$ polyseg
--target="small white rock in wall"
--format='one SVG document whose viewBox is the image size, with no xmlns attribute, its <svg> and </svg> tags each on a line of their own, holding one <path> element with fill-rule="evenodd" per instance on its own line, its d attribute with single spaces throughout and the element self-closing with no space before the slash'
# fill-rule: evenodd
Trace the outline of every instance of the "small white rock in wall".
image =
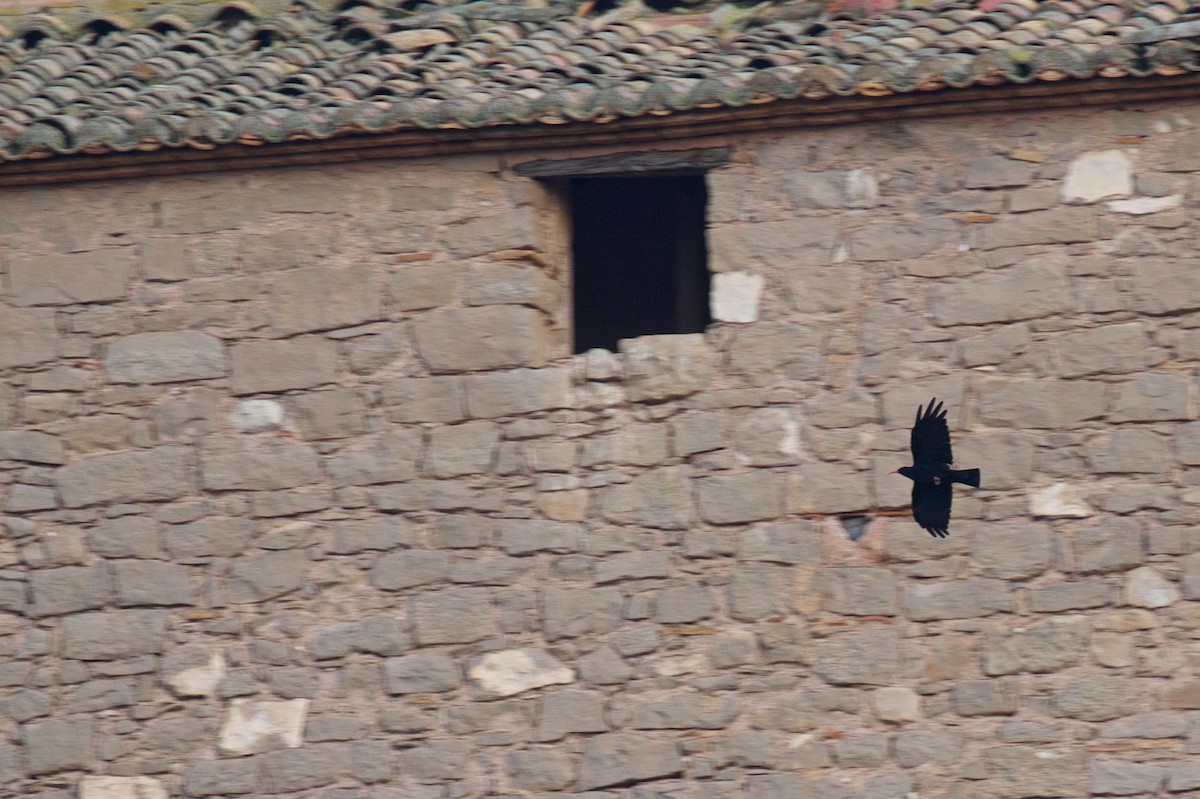
<svg viewBox="0 0 1200 799">
<path fill-rule="evenodd" d="M 248 754 L 301 746 L 309 699 L 300 699 L 273 701 L 269 700 L 255 701 L 243 699 L 233 699 L 230 703 L 229 712 L 219 734 L 219 748 L 227 754 Z"/>
<path fill-rule="evenodd" d="M 213 651 L 206 664 L 192 667 L 164 677 L 164 680 L 177 696 L 208 696 L 213 692 L 225 673 L 225 661 L 221 653 Z"/>
<path fill-rule="evenodd" d="M 168 799 L 168 794 L 161 781 L 154 778 L 143 776 L 130 777 L 89 775 L 81 778 L 78 791 L 79 799 Z"/>
<path fill-rule="evenodd" d="M 1037 490 L 1030 495 L 1030 512 L 1035 517 L 1055 517 L 1084 518 L 1092 515 L 1093 511 L 1081 498 L 1076 488 L 1066 483 L 1057 483 Z"/>
<path fill-rule="evenodd" d="M 260 399 L 243 400 L 236 406 L 233 416 L 234 427 L 238 432 L 247 433 L 265 432 L 280 429 L 284 421 L 284 408 L 277 401 Z"/>
<path fill-rule="evenodd" d="M 1181 194 L 1159 197 L 1138 197 L 1130 199 L 1114 201 L 1107 203 L 1107 207 L 1114 212 L 1135 215 L 1144 215 L 1172 209 L 1181 205 L 1183 198 Z"/>
<path fill-rule="evenodd" d="M 1133 192 L 1133 164 L 1129 155 L 1120 150 L 1092 151 L 1081 154 L 1072 161 L 1062 185 L 1061 196 L 1064 201 L 1090 203 L 1109 198 L 1130 196 Z"/>
<path fill-rule="evenodd" d="M 763 276 L 747 272 L 723 272 L 714 274 L 710 294 L 710 300 L 713 317 L 719 321 L 738 323 L 749 323 L 757 320 L 760 297 L 764 282 Z"/>
<path fill-rule="evenodd" d="M 877 689 L 873 694 L 873 702 L 877 716 L 883 721 L 896 723 L 916 720 L 920 715 L 920 697 L 911 688 L 896 686 Z"/>
<path fill-rule="evenodd" d="M 1181 598 L 1180 589 L 1173 583 L 1165 578 L 1154 568 L 1146 566 L 1135 569 L 1126 576 L 1124 590 L 1126 602 L 1134 606 L 1149 608 L 1159 608 L 1169 606 Z"/>
<path fill-rule="evenodd" d="M 548 653 L 532 647 L 488 653 L 467 670 L 469 678 L 477 682 L 484 691 L 497 696 L 509 696 L 547 685 L 572 683 L 576 677 L 574 671 Z"/>
</svg>

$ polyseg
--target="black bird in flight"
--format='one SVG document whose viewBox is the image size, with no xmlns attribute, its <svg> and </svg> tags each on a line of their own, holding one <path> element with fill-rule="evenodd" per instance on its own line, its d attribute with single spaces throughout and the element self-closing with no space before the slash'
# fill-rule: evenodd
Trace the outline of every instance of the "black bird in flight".
<svg viewBox="0 0 1200 799">
<path fill-rule="evenodd" d="M 949 432 L 942 403 L 934 398 L 924 410 L 919 406 L 911 433 L 911 448 L 914 464 L 894 471 L 912 480 L 912 515 L 917 524 L 935 537 L 947 538 L 952 502 L 952 484 L 957 483 L 976 487 L 980 486 L 980 469 L 953 470 L 949 467 L 953 462 Z"/>
</svg>

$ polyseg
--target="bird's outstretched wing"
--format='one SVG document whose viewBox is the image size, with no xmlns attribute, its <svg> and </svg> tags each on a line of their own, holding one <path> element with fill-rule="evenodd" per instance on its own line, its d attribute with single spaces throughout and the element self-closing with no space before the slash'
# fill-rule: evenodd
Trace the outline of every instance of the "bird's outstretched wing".
<svg viewBox="0 0 1200 799">
<path fill-rule="evenodd" d="M 952 492 L 950 483 L 947 481 L 939 485 L 922 484 L 914 482 L 912 493 L 912 514 L 917 524 L 935 537 L 943 538 L 948 536 L 948 528 L 951 512 Z"/>
<path fill-rule="evenodd" d="M 911 448 L 915 466 L 945 465 L 953 462 L 950 437 L 943 404 L 935 399 L 931 400 L 922 415 L 922 406 L 918 407 L 916 420 L 911 432 Z"/>
</svg>

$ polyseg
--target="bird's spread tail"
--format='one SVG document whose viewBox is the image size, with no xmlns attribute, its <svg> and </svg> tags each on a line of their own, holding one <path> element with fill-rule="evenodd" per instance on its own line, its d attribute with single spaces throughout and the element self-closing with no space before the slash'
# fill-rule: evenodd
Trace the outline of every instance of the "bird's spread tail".
<svg viewBox="0 0 1200 799">
<path fill-rule="evenodd" d="M 958 470 L 952 472 L 952 482 L 963 484 L 978 488 L 980 485 L 981 473 L 979 468 L 974 469 Z"/>
</svg>

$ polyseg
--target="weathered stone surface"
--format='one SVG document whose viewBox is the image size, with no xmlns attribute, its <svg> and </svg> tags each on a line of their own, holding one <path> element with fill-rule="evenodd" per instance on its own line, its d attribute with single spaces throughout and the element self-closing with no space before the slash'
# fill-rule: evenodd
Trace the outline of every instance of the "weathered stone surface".
<svg viewBox="0 0 1200 799">
<path fill-rule="evenodd" d="M 1061 196 L 1064 201 L 1089 203 L 1108 198 L 1128 196 L 1133 193 L 1133 162 L 1129 155 L 1120 150 L 1086 152 L 1076 157 L 1070 164 L 1062 185 Z"/>
<path fill-rule="evenodd" d="M 1071 378 L 1096 374 L 1122 374 L 1140 371 L 1162 360 L 1149 346 L 1144 325 L 1139 322 L 1128 322 L 1061 334 L 1053 340 L 1059 361 L 1059 375 Z"/>
<path fill-rule="evenodd" d="M 1084 500 L 1079 489 L 1069 483 L 1056 483 L 1049 486 L 1034 490 L 1029 497 L 1029 513 L 1036 517 L 1086 518 L 1094 514 L 1094 510 Z"/>
<path fill-rule="evenodd" d="M 60 653 L 65 657 L 81 660 L 112 660 L 162 652 L 163 636 L 168 618 L 168 612 L 157 610 L 131 610 L 89 612 L 66 616 L 61 627 Z"/>
<path fill-rule="evenodd" d="M 1014 674 L 1023 671 L 1038 673 L 1057 671 L 1078 664 L 1088 647 L 1090 627 L 1087 619 L 1078 615 L 1044 619 L 1011 634 L 995 636 L 989 642 L 982 667 L 984 673 L 990 675 Z"/>
<path fill-rule="evenodd" d="M 734 323 L 748 323 L 757 321 L 759 312 L 759 302 L 764 283 L 763 275 L 746 272 L 724 272 L 713 275 L 709 302 L 713 320 Z"/>
<path fill-rule="evenodd" d="M 1040 244 L 1063 244 L 1093 241 L 1101 238 L 1100 218 L 1093 209 L 1065 207 L 1007 216 L 988 224 L 975 226 L 972 243 L 975 248 L 984 250 Z"/>
<path fill-rule="evenodd" d="M 281 404 L 273 400 L 243 400 L 236 406 L 233 416 L 234 429 L 241 433 L 253 433 L 273 431 L 281 428 L 284 424 L 285 412 Z"/>
<path fill-rule="evenodd" d="M 458 664 L 443 652 L 418 652 L 409 655 L 387 658 L 384 663 L 384 688 L 390 694 L 400 694 L 439 693 L 454 690 L 462 684 L 462 678 Z"/>
<path fill-rule="evenodd" d="M 970 189 L 993 189 L 1027 185 L 1031 182 L 1037 165 L 997 155 L 973 160 L 967 164 L 963 179 L 963 187 Z"/>
<path fill-rule="evenodd" d="M 1192 261 L 1182 262 L 1177 259 L 1149 258 L 1137 258 L 1132 264 L 1131 306 L 1133 310 L 1149 315 L 1161 315 L 1200 308 L 1200 278 L 1197 274 Z"/>
<path fill-rule="evenodd" d="M 669 466 L 639 475 L 627 483 L 609 487 L 600 494 L 598 506 L 600 514 L 609 521 L 620 524 L 633 524 L 665 529 L 684 529 L 693 519 L 691 468 L 684 466 Z"/>
<path fill-rule="evenodd" d="M 478 218 L 448 227 L 443 238 L 446 247 L 454 256 L 469 257 L 501 250 L 527 248 L 535 243 L 535 218 L 532 207 L 523 207 L 506 213 Z"/>
<path fill-rule="evenodd" d="M 87 769 L 91 767 L 93 757 L 94 721 L 90 716 L 76 715 L 29 723 L 22 726 L 22 736 L 25 747 L 29 774 L 34 776 L 72 769 Z"/>
<path fill-rule="evenodd" d="M 482 639 L 495 632 L 496 626 L 493 617 L 489 590 L 481 588 L 456 588 L 435 592 L 428 592 L 417 595 L 411 601 L 411 617 L 417 642 L 421 645 L 452 643 L 468 643 Z"/>
<path fill-rule="evenodd" d="M 971 554 L 972 560 L 983 576 L 1009 580 L 1030 578 L 1045 571 L 1051 564 L 1053 556 L 1051 527 L 1043 524 L 1025 524 L 1021 525 L 1006 525 L 1003 533 L 998 535 L 996 530 L 978 529 L 971 534 Z"/>
<path fill-rule="evenodd" d="M 67 566 L 58 568 L 33 571 L 28 577 L 32 603 L 26 612 L 33 617 L 57 615 L 101 608 L 108 603 L 112 592 L 112 586 L 107 567 L 101 565 L 88 567 Z"/>
<path fill-rule="evenodd" d="M 1200 787 L 1200 765 L 1193 760 L 1170 763 L 1168 767 L 1169 776 L 1167 784 L 1167 789 L 1172 792 L 1179 792 L 1193 790 Z"/>
<path fill-rule="evenodd" d="M 1027 592 L 1032 610 L 1041 613 L 1056 613 L 1068 610 L 1075 610 L 1101 607 L 1115 602 L 1118 592 L 1115 585 L 1105 580 L 1093 579 L 1074 582 L 1058 583 L 1031 589 Z"/>
<path fill-rule="evenodd" d="M 229 704 L 228 712 L 220 730 L 218 746 L 227 754 L 250 754 L 300 746 L 309 700 L 305 699 L 293 699 L 284 701 L 232 699 Z"/>
<path fill-rule="evenodd" d="M 616 628 L 620 622 L 621 592 L 614 588 L 586 589 L 572 589 L 548 587 L 542 590 L 541 609 L 545 634 L 550 640 L 608 632 Z"/>
<path fill-rule="evenodd" d="M 58 471 L 57 482 L 60 494 L 66 507 L 81 507 L 102 503 L 171 500 L 192 492 L 192 485 L 187 473 L 188 452 L 184 447 L 164 446 L 151 449 L 88 457 L 69 464 Z"/>
<path fill-rule="evenodd" d="M 163 659 L 161 672 L 163 681 L 175 696 L 183 697 L 211 695 L 226 673 L 226 661 L 220 652 L 212 651 L 207 653 L 197 650 L 189 651 L 175 651 Z"/>
<path fill-rule="evenodd" d="M 1150 430 L 1141 428 L 1118 428 L 1089 440 L 1084 447 L 1084 454 L 1094 472 L 1114 474 L 1137 473 L 1151 474 L 1166 471 L 1171 465 L 1170 440 Z"/>
<path fill-rule="evenodd" d="M 919 258 L 937 250 L 953 248 L 958 245 L 961 233 L 961 226 L 957 221 L 943 218 L 934 218 L 918 224 L 882 223 L 869 226 L 853 234 L 850 239 L 850 251 L 853 258 L 860 261 L 891 261 Z"/>
<path fill-rule="evenodd" d="M 231 389 L 236 394 L 249 394 L 261 392 L 274 392 L 312 387 L 337 382 L 337 364 L 336 351 L 332 342 L 318 336 L 299 336 L 291 339 L 277 341 L 259 340 L 246 341 L 233 345 L 230 352 L 232 366 Z"/>
<path fill-rule="evenodd" d="M 716 371 L 718 362 L 717 354 L 708 343 L 703 334 L 646 336 L 619 341 L 619 347 L 625 359 L 625 375 L 624 386 L 630 401 L 654 401 L 689 395 L 708 386 Z"/>
<path fill-rule="evenodd" d="M 122 560 L 113 563 L 113 574 L 116 586 L 116 604 L 120 607 L 154 606 L 161 605 L 184 605 L 192 603 L 187 568 L 177 564 L 153 560 Z"/>
<path fill-rule="evenodd" d="M 754 527 L 740 535 L 737 545 L 737 559 L 743 561 L 762 561 L 789 564 L 818 563 L 821 556 L 819 532 L 814 526 L 801 522 L 786 522 L 777 524 Z"/>
<path fill-rule="evenodd" d="M 467 405 L 470 416 L 478 418 L 488 418 L 519 415 L 533 412 L 570 406 L 570 382 L 568 370 L 561 368 L 521 369 L 466 376 L 464 380 L 467 396 Z"/>
<path fill-rule="evenodd" d="M 561 285 L 541 269 L 533 266 L 526 266 L 508 263 L 475 263 L 466 272 L 463 293 L 467 305 L 514 304 L 532 306 L 547 311 L 553 311 L 558 307 L 562 293 Z"/>
<path fill-rule="evenodd" d="M 664 624 L 684 624 L 696 622 L 711 615 L 715 607 L 710 591 L 706 588 L 695 586 L 678 586 L 665 589 L 658 593 L 655 605 L 655 619 Z"/>
<path fill-rule="evenodd" d="M 843 464 L 816 462 L 803 464 L 791 474 L 785 502 L 789 511 L 805 513 L 843 513 L 866 510 L 870 502 L 869 473 Z M 764 506 L 763 510 L 768 510 L 771 506 Z"/>
<path fill-rule="evenodd" d="M 714 226 L 710 232 L 709 243 L 713 272 L 727 272 L 746 268 L 750 264 L 760 264 L 768 267 L 795 268 L 797 264 L 827 263 L 837 234 L 823 219 L 794 218 L 750 224 Z"/>
<path fill-rule="evenodd" d="M 1025 799 L 1029 797 L 1072 797 L 1085 795 L 1087 790 L 1085 765 L 1087 761 L 1086 753 L 1081 747 L 1056 749 L 1038 749 L 1026 746 L 1005 746 L 987 749 L 982 756 L 983 773 L 989 778 L 984 784 L 989 795 L 1002 799 Z"/>
<path fill-rule="evenodd" d="M 407 378 L 383 383 L 382 394 L 384 402 L 388 407 L 389 416 L 393 421 L 407 423 L 434 422 L 454 422 L 467 418 L 465 389 L 461 378 L 456 376 L 436 376 L 427 378 Z"/>
<path fill-rule="evenodd" d="M 1143 566 L 1127 573 L 1123 591 L 1126 604 L 1139 607 L 1152 608 L 1162 608 L 1173 604 L 1181 598 L 1180 588 L 1162 576 L 1160 572 L 1150 566 Z"/>
<path fill-rule="evenodd" d="M 856 169 L 847 171 L 799 172 L 785 176 L 785 184 L 789 198 L 796 208 L 869 208 L 878 204 L 879 192 L 876 179 L 868 170 Z"/>
<path fill-rule="evenodd" d="M 1160 197 L 1138 197 L 1125 200 L 1119 200 L 1105 203 L 1109 210 L 1114 212 L 1135 215 L 1151 214 L 1179 207 L 1183 201 L 1183 195 L 1179 194 Z"/>
<path fill-rule="evenodd" d="M 132 270 L 131 248 L 105 248 L 86 252 L 11 258 L 8 265 L 8 292 L 11 304 L 20 306 L 39 305 L 68 305 L 118 300 L 126 297 Z"/>
<path fill-rule="evenodd" d="M 1057 715 L 1093 722 L 1107 720 L 1130 714 L 1141 702 L 1138 693 L 1132 690 L 1128 681 L 1117 677 L 1089 676 L 1070 681 L 1053 699 L 1053 708 Z"/>
<path fill-rule="evenodd" d="M 764 322 L 738 330 L 729 352 L 729 370 L 756 384 L 769 384 L 782 375 L 790 379 L 814 379 L 820 376 L 822 363 L 819 332 L 808 326 Z M 806 297 L 811 295 L 807 292 L 798 295 Z"/>
<path fill-rule="evenodd" d="M 484 421 L 474 421 L 435 429 L 430 438 L 428 460 L 430 473 L 435 477 L 444 478 L 486 472 L 491 468 L 494 457 L 494 451 L 500 440 L 501 430 L 496 423 Z"/>
<path fill-rule="evenodd" d="M 730 696 L 711 696 L 688 690 L 672 692 L 652 699 L 648 698 L 625 702 L 613 712 L 614 719 L 623 727 L 646 730 L 661 729 L 724 729 L 739 715 L 739 703 Z"/>
<path fill-rule="evenodd" d="M 1143 422 L 1177 420 L 1185 420 L 1191 417 L 1188 400 L 1190 380 L 1184 376 L 1164 374 L 1146 374 L 1122 384 L 1108 416 L 1113 422 Z"/>
<path fill-rule="evenodd" d="M 984 423 L 1002 427 L 1035 428 L 1064 428 L 1101 416 L 1105 413 L 1104 383 L 1077 380 L 1067 381 L 1004 379 L 987 379 L 980 382 L 976 389 L 980 417 Z"/>
<path fill-rule="evenodd" d="M 330 478 L 335 484 L 356 486 L 405 481 L 417 476 L 417 462 L 422 450 L 422 438 L 419 432 L 412 430 L 390 430 L 372 436 L 360 438 L 355 447 L 341 450 L 338 454 L 329 456 L 325 459 L 325 465 Z"/>
<path fill-rule="evenodd" d="M 329 784 L 335 780 L 344 763 L 338 757 L 344 753 L 329 744 L 271 751 L 255 757 L 258 768 L 258 786 L 267 793 L 289 794 Z"/>
<path fill-rule="evenodd" d="M 248 519 L 213 517 L 184 524 L 167 526 L 165 533 L 166 549 L 171 556 L 183 560 L 210 557 L 230 557 L 241 554 L 253 533 L 253 526 Z"/>
<path fill-rule="evenodd" d="M 35 365 L 55 359 L 58 353 L 59 337 L 53 310 L 0 308 L 0 368 Z"/>
<path fill-rule="evenodd" d="M 683 772 L 683 763 L 675 742 L 628 733 L 608 733 L 586 739 L 577 788 L 584 791 L 632 782 L 638 782 L 672 776 Z"/>
<path fill-rule="evenodd" d="M 10 430 L 0 432 L 0 460 L 12 460 L 51 465 L 62 465 L 65 461 L 64 447 L 60 438 L 40 431 L 26 431 Z"/>
<path fill-rule="evenodd" d="M 223 343 L 214 336 L 198 331 L 186 331 L 141 333 L 120 338 L 108 348 L 105 365 L 109 380 L 120 383 L 166 383 L 222 377 L 230 372 Z"/>
<path fill-rule="evenodd" d="M 486 654 L 468 669 L 468 676 L 487 697 L 500 697 L 516 695 L 540 687 L 575 682 L 575 672 L 559 660 L 543 650 L 531 647 L 524 647 L 519 649 L 505 650 Z"/>
<path fill-rule="evenodd" d="M 255 790 L 257 771 L 255 761 L 249 758 L 239 759 L 203 760 L 195 762 L 184 781 L 184 788 L 189 795 L 200 797 L 222 795 L 239 795 L 251 793 Z"/>
<path fill-rule="evenodd" d="M 495 522 L 499 546 L 510 555 L 522 556 L 532 554 L 539 551 L 568 552 L 577 550 L 584 531 L 581 525 L 572 523 L 532 519 L 502 519 Z"/>
<path fill-rule="evenodd" d="M 601 693 L 593 691 L 562 689 L 543 694 L 538 705 L 535 738 L 540 741 L 558 740 L 570 733 L 588 733 L 607 732 L 609 728 L 605 720 L 604 705 Z M 602 649 L 592 654 L 591 667 L 594 671 L 597 653 L 608 652 L 611 656 L 611 650 Z M 587 668 L 586 661 L 580 661 Z M 624 682 L 619 679 L 615 682 Z"/>
<path fill-rule="evenodd" d="M 877 717 L 882 721 L 894 723 L 903 723 L 915 720 L 920 717 L 920 696 L 910 688 L 899 686 L 893 686 L 877 689 L 872 694 L 872 703 Z"/>
<path fill-rule="evenodd" d="M 697 503 L 700 517 L 706 521 L 715 524 L 733 524 L 775 518 L 783 514 L 783 498 L 782 485 L 775 474 L 769 471 L 757 470 L 743 474 L 700 478 L 696 481 Z"/>
<path fill-rule="evenodd" d="M 1016 678 L 1006 677 L 997 679 L 981 680 L 966 680 L 955 683 L 951 695 L 951 703 L 955 713 L 962 716 L 1010 715 L 1017 712 L 1019 700 L 1019 684 Z"/>
<path fill-rule="evenodd" d="M 946 765 L 959 761 L 965 737 L 959 733 L 948 731 L 911 730 L 897 733 L 894 739 L 893 748 L 896 759 L 901 766 L 909 768 L 927 763 Z"/>
<path fill-rule="evenodd" d="M 268 311 L 273 329 L 284 335 L 353 326 L 382 317 L 382 294 L 377 274 L 365 263 L 349 268 L 320 266 L 283 271 L 271 277 Z"/>
<path fill-rule="evenodd" d="M 669 556 L 665 551 L 653 550 L 621 553 L 604 558 L 596 563 L 595 572 L 596 583 L 605 583 L 631 579 L 642 579 L 668 576 L 670 572 Z"/>
<path fill-rule="evenodd" d="M 981 578 L 968 578 L 960 580 L 932 583 L 920 583 L 909 586 L 904 593 L 904 605 L 910 618 L 919 621 L 950 619 L 975 618 L 1013 609 L 1014 599 L 1011 586 L 1001 580 Z"/>
<path fill-rule="evenodd" d="M 753 409 L 734 424 L 732 429 L 734 445 L 749 464 L 756 466 L 784 465 L 796 463 L 803 453 L 800 440 L 800 423 L 793 411 L 782 408 Z"/>
<path fill-rule="evenodd" d="M 882 629 L 870 629 L 859 632 L 848 633 L 815 642 L 813 654 L 813 671 L 828 682 L 835 685 L 888 685 L 895 681 L 900 665 L 900 643 L 895 633 Z"/>
<path fill-rule="evenodd" d="M 168 799 L 168 792 L 160 780 L 147 776 L 131 777 L 86 775 L 79 781 L 79 799 Z"/>
<path fill-rule="evenodd" d="M 969 367 L 1006 363 L 1015 356 L 1024 353 L 1029 347 L 1032 341 L 1028 324 L 1022 322 L 1003 326 L 978 336 L 959 340 L 959 348 L 963 365 Z"/>
<path fill-rule="evenodd" d="M 548 332 L 541 314 L 533 309 L 520 306 L 497 305 L 458 309 L 436 310 L 418 315 L 413 322 L 413 333 L 419 354 L 433 373 L 464 372 L 526 366 L 539 366 L 545 359 L 548 346 Z"/>
<path fill-rule="evenodd" d="M 202 443 L 200 450 L 200 466 L 204 487 L 215 491 L 238 490 L 273 490 L 315 483 L 322 480 L 317 452 L 309 445 L 280 438 L 264 438 L 252 439 L 207 437 Z"/>
<path fill-rule="evenodd" d="M 898 593 L 895 577 L 889 570 L 873 568 L 834 568 L 821 571 L 821 584 L 824 609 L 831 612 L 852 615 L 896 615 L 899 611 Z"/>
<path fill-rule="evenodd" d="M 1037 260 L 1014 266 L 997 274 L 982 277 L 974 276 L 961 283 L 943 287 L 935 295 L 933 301 L 934 318 L 939 326 L 973 325 L 1034 319 L 1070 310 L 1073 306 L 1064 264 L 1047 260 Z"/>
<path fill-rule="evenodd" d="M 519 790 L 557 791 L 569 787 L 574 779 L 574 766 L 572 758 L 567 752 L 549 748 L 536 748 L 514 751 L 508 758 L 508 771 L 511 782 Z"/>
<path fill-rule="evenodd" d="M 225 582 L 225 600 L 234 604 L 254 603 L 284 595 L 296 590 L 304 584 L 309 562 L 307 554 L 301 550 L 283 550 L 239 557 L 232 562 L 229 575 Z"/>
<path fill-rule="evenodd" d="M 370 572 L 370 580 L 373 585 L 382 590 L 394 591 L 439 582 L 445 579 L 449 565 L 449 556 L 446 552 L 425 550 L 405 550 L 386 554 L 376 561 Z"/>
</svg>

